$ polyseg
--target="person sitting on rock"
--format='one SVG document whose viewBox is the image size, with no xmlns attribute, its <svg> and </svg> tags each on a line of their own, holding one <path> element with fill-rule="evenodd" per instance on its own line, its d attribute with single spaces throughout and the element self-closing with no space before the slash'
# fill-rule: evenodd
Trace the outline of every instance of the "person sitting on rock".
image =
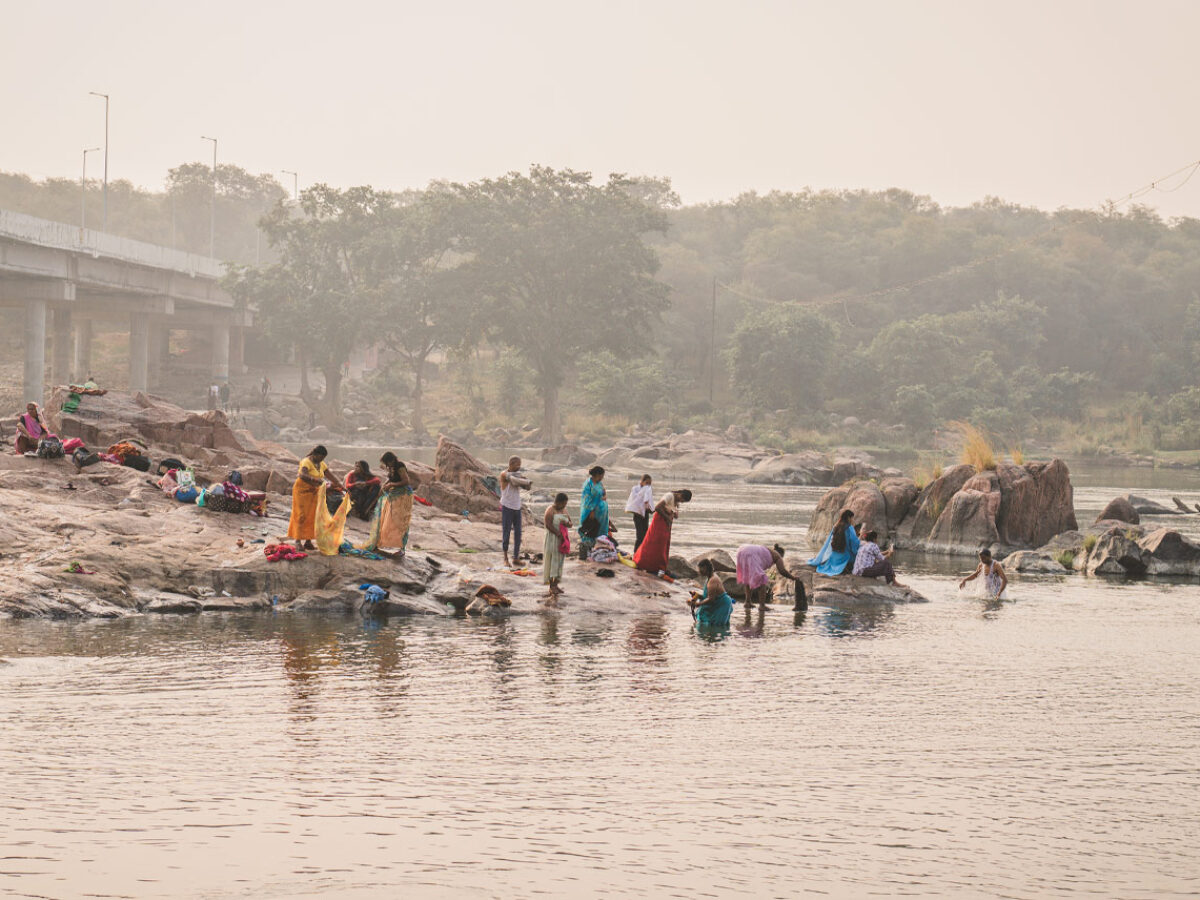
<svg viewBox="0 0 1200 900">
<path fill-rule="evenodd" d="M 41 413 L 37 403 L 32 401 L 27 404 L 26 412 L 18 416 L 16 426 L 16 434 L 14 444 L 16 454 L 20 455 L 29 452 L 36 452 L 41 439 L 52 436 Z"/>
<path fill-rule="evenodd" d="M 716 573 L 711 559 L 702 559 L 697 566 L 699 573 L 705 580 L 705 586 L 701 595 L 694 595 L 688 604 L 693 611 L 697 625 L 712 628 L 724 628 L 729 626 L 734 601 L 725 590 L 722 580 Z"/>
<path fill-rule="evenodd" d="M 837 523 L 831 531 L 817 556 L 809 560 L 809 565 L 814 566 L 819 574 L 833 576 L 851 573 L 860 544 L 859 536 L 853 526 L 854 512 L 846 508 L 841 514 Z"/>
<path fill-rule="evenodd" d="M 860 545 L 856 555 L 852 573 L 857 576 L 872 578 L 883 576 L 887 584 L 896 584 L 896 578 L 893 566 L 890 559 L 894 551 L 892 547 L 882 552 L 877 543 L 878 533 L 874 530 L 868 530 L 862 537 Z"/>
<path fill-rule="evenodd" d="M 978 553 L 980 561 L 973 573 L 965 578 L 960 582 L 959 589 L 963 589 L 968 581 L 973 580 L 982 574 L 984 578 L 983 584 L 985 596 L 989 599 L 1008 599 L 1006 591 L 1007 583 L 1007 577 L 1001 565 L 992 559 L 992 555 L 989 549 L 985 548 Z"/>
<path fill-rule="evenodd" d="M 783 557 L 784 551 L 781 545 L 775 544 L 772 549 L 762 545 L 742 545 L 738 550 L 736 556 L 736 575 L 738 584 L 742 586 L 745 592 L 745 605 L 749 608 L 753 603 L 766 604 L 770 588 L 768 571 L 773 565 L 779 574 L 785 578 L 795 581 L 796 577 L 786 567 Z"/>
<path fill-rule="evenodd" d="M 351 499 L 351 513 L 364 521 L 369 521 L 373 514 L 381 489 L 380 479 L 371 470 L 366 460 L 359 460 L 352 471 L 345 477 L 344 486 Z"/>
</svg>

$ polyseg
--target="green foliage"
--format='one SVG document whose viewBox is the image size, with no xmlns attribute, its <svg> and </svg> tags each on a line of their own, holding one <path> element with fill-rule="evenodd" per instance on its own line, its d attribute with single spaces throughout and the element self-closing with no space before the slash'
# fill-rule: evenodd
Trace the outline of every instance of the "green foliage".
<svg viewBox="0 0 1200 900">
<path fill-rule="evenodd" d="M 601 413 L 626 417 L 632 420 L 649 421 L 668 414 L 672 398 L 677 394 L 679 378 L 663 361 L 654 357 L 619 358 L 609 350 L 582 356 L 578 366 L 578 380 L 580 393 L 590 408 Z"/>
<path fill-rule="evenodd" d="M 1063 549 L 1054 556 L 1055 560 L 1066 569 L 1072 569 L 1074 564 L 1075 556 L 1075 552 L 1070 549 Z"/>
<path fill-rule="evenodd" d="M 799 306 L 773 305 L 747 315 L 735 331 L 725 355 L 729 365 L 732 386 L 752 405 L 760 409 L 787 409 L 802 410 L 820 408 L 827 378 L 836 388 L 838 372 L 830 373 L 837 329 L 821 314 Z"/>
<path fill-rule="evenodd" d="M 1083 544 L 1083 548 L 1086 553 L 1090 554 L 1098 542 L 1098 537 L 1094 534 L 1089 534 L 1084 537 Z"/>
</svg>

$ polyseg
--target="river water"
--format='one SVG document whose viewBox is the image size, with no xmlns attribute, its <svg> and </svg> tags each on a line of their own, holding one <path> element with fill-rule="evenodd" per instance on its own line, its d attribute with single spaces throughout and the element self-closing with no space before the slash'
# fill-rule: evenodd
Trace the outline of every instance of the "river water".
<svg viewBox="0 0 1200 900">
<path fill-rule="evenodd" d="M 970 562 L 900 556 L 904 577 L 932 601 L 892 610 L 735 613 L 733 631 L 721 641 L 700 639 L 686 614 L 621 618 L 572 614 L 487 623 L 468 619 L 395 619 L 383 624 L 282 614 L 141 617 L 109 622 L 0 621 L 0 895 L 18 897 L 353 897 L 700 896 L 1185 897 L 1200 894 L 1200 585 L 1048 576 L 1016 578 L 1007 604 L 960 595 L 954 579 Z M 693 484 L 697 497 L 675 529 L 679 546 L 733 546 L 748 538 L 799 547 L 818 489 Z M 1161 500 L 1200 501 L 1196 473 L 1153 473 L 1158 482 L 1076 470 L 1078 518 L 1089 522 L 1122 483 Z M 1168 521 L 1200 537 L 1200 515 Z"/>
</svg>

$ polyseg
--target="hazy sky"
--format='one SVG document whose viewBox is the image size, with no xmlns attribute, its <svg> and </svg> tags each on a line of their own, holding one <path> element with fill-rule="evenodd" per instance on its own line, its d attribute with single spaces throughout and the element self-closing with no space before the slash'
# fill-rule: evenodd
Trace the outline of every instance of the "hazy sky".
<svg viewBox="0 0 1200 900">
<path fill-rule="evenodd" d="M 103 143 L 103 104 L 89 90 L 112 94 L 110 176 L 158 188 L 169 166 L 212 157 L 202 134 L 219 138 L 221 158 L 260 173 L 298 169 L 302 182 L 404 188 L 439 178 L 472 180 L 539 162 L 594 171 L 668 175 L 686 202 L 728 198 L 744 190 L 898 186 L 931 195 L 942 204 L 965 204 L 990 195 L 1041 207 L 1095 206 L 1200 158 L 1199 2 L 1193 0 L 873 2 L 731 2 L 430 0 L 390 2 L 165 2 L 0 0 L 0 170 L 78 178 L 81 149 Z M 1143 198 L 1166 214 L 1200 216 L 1199 176 L 1178 191 Z M 92 155 L 89 173 L 99 172 L 100 154 Z"/>
</svg>

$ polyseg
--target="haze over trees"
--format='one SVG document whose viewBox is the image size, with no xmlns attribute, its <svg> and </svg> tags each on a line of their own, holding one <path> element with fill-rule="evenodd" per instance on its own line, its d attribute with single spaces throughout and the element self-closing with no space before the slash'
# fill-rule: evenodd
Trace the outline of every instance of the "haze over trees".
<svg viewBox="0 0 1200 900">
<path fill-rule="evenodd" d="M 340 368 L 351 347 L 370 341 L 391 349 L 404 372 L 412 425 L 423 427 L 429 411 L 422 408 L 431 357 L 452 351 L 460 359 L 482 345 L 501 352 L 493 374 L 506 412 L 526 385 L 538 399 L 546 439 L 556 437 L 563 407 L 646 423 L 665 419 L 677 427 L 746 423 L 763 439 L 786 443 L 790 432 L 825 429 L 849 416 L 888 431 L 901 424 L 915 441 L 946 420 L 971 420 L 1010 440 L 1104 430 L 1145 448 L 1182 449 L 1200 445 L 1200 391 L 1194 373 L 1200 360 L 1200 219 L 1163 220 L 1146 208 L 1040 211 L 992 199 L 954 209 L 902 190 L 747 194 L 724 202 L 681 207 L 667 180 L 611 176 L 605 183 L 582 173 L 536 166 L 527 172 L 403 193 L 314 187 L 295 206 L 273 179 L 230 167 L 218 208 L 218 254 L 246 265 L 230 277 L 236 293 L 260 307 L 260 322 L 277 344 L 324 373 L 323 390 L 307 389 L 323 419 L 340 413 Z M 110 231 L 207 253 L 209 169 L 194 165 L 173 169 L 165 193 L 122 187 L 110 193 Z M 0 173 L 0 207 L 78 222 L 79 184 Z"/>
</svg>

